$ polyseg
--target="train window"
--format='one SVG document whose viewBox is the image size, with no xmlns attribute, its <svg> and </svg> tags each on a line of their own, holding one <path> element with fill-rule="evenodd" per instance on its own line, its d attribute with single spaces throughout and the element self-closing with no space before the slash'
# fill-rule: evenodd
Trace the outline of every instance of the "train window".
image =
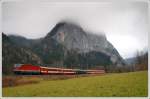
<svg viewBox="0 0 150 99">
<path fill-rule="evenodd" d="M 24 64 L 14 64 L 14 67 L 18 67 Z"/>
</svg>

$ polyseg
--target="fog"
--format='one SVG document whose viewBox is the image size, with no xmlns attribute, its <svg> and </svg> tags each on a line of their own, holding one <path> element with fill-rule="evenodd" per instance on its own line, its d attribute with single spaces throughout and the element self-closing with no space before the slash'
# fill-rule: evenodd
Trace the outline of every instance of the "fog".
<svg viewBox="0 0 150 99">
<path fill-rule="evenodd" d="M 133 57 L 137 51 L 138 50 L 140 50 L 147 49 L 148 45 L 148 3 L 144 2 L 126 2 L 122 3 L 110 2 L 56 2 L 36 0 L 28 1 L 23 0 L 21 1 L 17 1 L 9 2 L 11 1 L 3 2 L 2 5 L 2 31 L 7 34 L 15 34 L 23 36 L 29 38 L 37 38 L 44 37 L 56 24 L 62 20 L 70 20 L 75 22 L 76 23 L 81 25 L 83 29 L 87 30 L 85 31 L 90 31 L 97 34 L 105 33 L 107 38 L 114 46 L 118 51 L 123 58 L 126 58 Z"/>
</svg>

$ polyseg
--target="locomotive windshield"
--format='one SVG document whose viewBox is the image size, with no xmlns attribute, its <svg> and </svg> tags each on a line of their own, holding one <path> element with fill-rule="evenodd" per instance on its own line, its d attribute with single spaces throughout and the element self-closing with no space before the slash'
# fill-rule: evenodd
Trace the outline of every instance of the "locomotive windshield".
<svg viewBox="0 0 150 99">
<path fill-rule="evenodd" d="M 24 64 L 14 64 L 14 67 L 18 67 Z"/>
</svg>

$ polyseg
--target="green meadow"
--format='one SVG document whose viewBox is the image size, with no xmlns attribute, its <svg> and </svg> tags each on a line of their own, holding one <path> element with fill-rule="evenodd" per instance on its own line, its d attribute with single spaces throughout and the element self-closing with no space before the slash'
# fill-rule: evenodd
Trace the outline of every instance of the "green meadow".
<svg viewBox="0 0 150 99">
<path fill-rule="evenodd" d="M 42 80 L 38 83 L 36 84 L 32 84 L 24 85 L 13 87 L 7 87 L 2 89 L 2 93 L 3 97 L 31 97 L 35 96 L 40 97 L 63 97 L 63 96 L 67 97 L 71 96 L 90 97 L 113 97 L 111 96 L 118 97 L 140 97 L 144 97 L 148 96 L 148 72 L 146 71 L 141 71 L 139 72 L 119 73 L 113 73 L 107 74 L 100 76 L 94 76 L 84 77 L 74 78 L 63 80 L 50 80 L 48 81 Z"/>
</svg>

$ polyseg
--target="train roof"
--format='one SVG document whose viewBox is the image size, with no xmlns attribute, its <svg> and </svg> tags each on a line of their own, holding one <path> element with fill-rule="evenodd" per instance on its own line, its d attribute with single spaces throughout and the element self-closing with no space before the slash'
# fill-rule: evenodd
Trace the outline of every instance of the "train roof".
<svg viewBox="0 0 150 99">
<path fill-rule="evenodd" d="M 50 69 L 63 69 L 61 68 L 49 67 L 40 66 L 41 68 Z"/>
</svg>

